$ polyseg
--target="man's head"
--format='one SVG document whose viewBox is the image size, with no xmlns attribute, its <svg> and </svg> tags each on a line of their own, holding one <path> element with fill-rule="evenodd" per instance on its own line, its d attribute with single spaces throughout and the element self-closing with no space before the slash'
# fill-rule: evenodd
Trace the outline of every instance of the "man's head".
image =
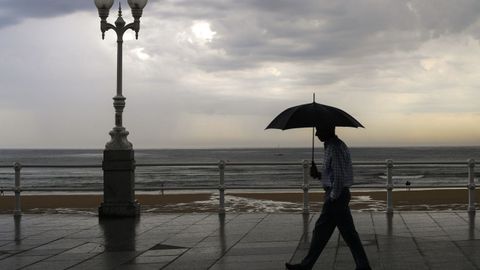
<svg viewBox="0 0 480 270">
<path fill-rule="evenodd" d="M 314 134 L 318 137 L 320 141 L 324 142 L 328 139 L 335 136 L 335 126 L 317 126 L 316 129 L 316 134 Z"/>
</svg>

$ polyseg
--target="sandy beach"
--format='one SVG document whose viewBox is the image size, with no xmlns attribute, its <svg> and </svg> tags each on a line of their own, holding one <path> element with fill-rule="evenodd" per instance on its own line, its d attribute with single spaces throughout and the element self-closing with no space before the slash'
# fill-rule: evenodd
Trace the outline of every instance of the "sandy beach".
<svg viewBox="0 0 480 270">
<path fill-rule="evenodd" d="M 292 212 L 301 211 L 303 206 L 303 193 L 290 191 L 280 192 L 254 192 L 226 192 L 225 207 L 228 212 Z M 467 208 L 468 200 L 468 191 L 464 189 L 437 189 L 433 190 L 398 190 L 394 191 L 393 201 L 395 210 L 462 210 Z M 137 194 L 136 198 L 142 206 L 142 211 L 151 212 L 215 212 L 218 208 L 218 194 L 213 192 L 199 193 L 186 193 L 144 194 Z M 102 201 L 102 194 L 48 194 L 42 195 L 22 194 L 21 203 L 23 212 L 45 212 L 86 211 L 94 213 Z M 351 208 L 355 210 L 368 211 L 384 211 L 386 206 L 386 194 L 385 190 L 371 191 L 357 190 L 353 189 L 352 194 Z M 9 194 L 0 197 L 0 212 L 5 213 L 11 212 L 14 208 L 14 196 Z M 309 192 L 311 211 L 318 211 L 321 207 L 324 194 L 320 191 Z M 476 196 L 480 199 L 480 190 L 476 190 Z"/>
</svg>

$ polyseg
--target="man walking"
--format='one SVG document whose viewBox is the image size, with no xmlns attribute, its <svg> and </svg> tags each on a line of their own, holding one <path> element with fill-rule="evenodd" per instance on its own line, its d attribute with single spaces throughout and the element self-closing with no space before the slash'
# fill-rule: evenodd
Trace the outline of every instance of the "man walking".
<svg viewBox="0 0 480 270">
<path fill-rule="evenodd" d="M 335 227 L 338 227 L 340 233 L 350 249 L 354 259 L 357 270 L 367 270 L 371 269 L 365 252 L 358 234 L 355 227 L 349 206 L 351 196 L 349 188 L 353 183 L 353 172 L 351 158 L 348 148 L 343 141 L 338 138 L 335 134 L 335 126 L 323 128 L 316 127 L 316 135 L 324 144 L 325 153 L 322 174 L 317 172 L 315 166 L 312 166 L 311 173 L 312 177 L 321 179 L 325 192 L 325 199 L 321 214 L 315 225 L 308 254 L 304 258 L 300 264 L 292 264 L 286 263 L 286 268 L 290 270 L 308 270 L 312 269 L 316 261 L 325 247 L 334 231 Z"/>
</svg>

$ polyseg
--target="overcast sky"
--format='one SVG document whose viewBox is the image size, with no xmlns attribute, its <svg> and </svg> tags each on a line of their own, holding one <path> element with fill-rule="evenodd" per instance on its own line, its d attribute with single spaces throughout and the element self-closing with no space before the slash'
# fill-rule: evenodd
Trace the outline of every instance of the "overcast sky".
<svg viewBox="0 0 480 270">
<path fill-rule="evenodd" d="M 124 95 L 127 99 L 123 122 L 135 148 L 282 147 L 310 146 L 311 130 L 263 130 L 275 116 L 288 107 L 310 102 L 315 91 L 317 102 L 338 107 L 355 116 L 366 129 L 339 128 L 337 133 L 351 146 L 401 146 L 480 145 L 480 1 L 476 0 L 335 0 L 150 0 L 144 11 L 138 41 L 129 31 L 124 38 Z M 110 30 L 102 41 L 96 7 L 91 0 L 0 0 L 0 98 L 1 148 L 104 148 L 114 123 L 113 97 L 115 93 L 116 71 L 116 35 Z M 128 23 L 132 20 L 130 10 L 124 0 L 124 18 Z M 109 22 L 116 20 L 116 8 L 111 9 Z"/>
</svg>

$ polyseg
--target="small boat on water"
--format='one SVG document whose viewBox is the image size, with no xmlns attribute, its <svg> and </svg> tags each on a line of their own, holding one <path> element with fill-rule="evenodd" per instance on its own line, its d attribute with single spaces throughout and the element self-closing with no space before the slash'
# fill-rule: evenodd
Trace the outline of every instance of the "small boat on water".
<svg viewBox="0 0 480 270">
<path fill-rule="evenodd" d="M 275 155 L 273 156 L 283 156 L 284 154 L 280 152 L 280 148 L 278 145 L 276 149 L 277 149 L 277 152 L 273 154 Z"/>
</svg>

